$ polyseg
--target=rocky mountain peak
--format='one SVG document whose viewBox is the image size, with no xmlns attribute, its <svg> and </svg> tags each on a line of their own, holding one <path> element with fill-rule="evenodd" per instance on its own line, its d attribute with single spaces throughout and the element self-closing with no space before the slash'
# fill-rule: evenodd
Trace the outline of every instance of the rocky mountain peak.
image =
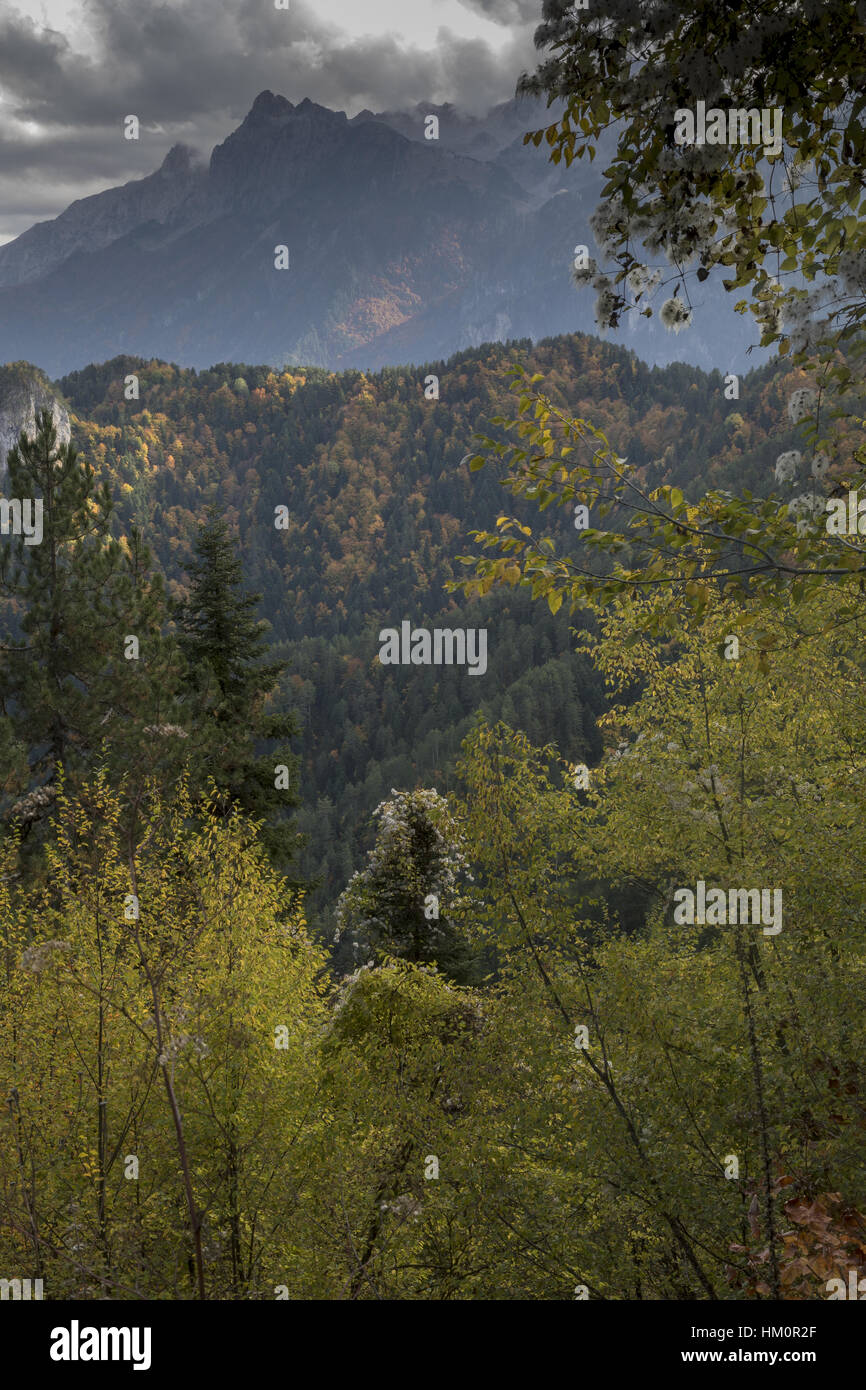
<svg viewBox="0 0 866 1390">
<path fill-rule="evenodd" d="M 244 122 L 259 122 L 281 117 L 290 113 L 294 110 L 293 104 L 284 97 L 273 93 L 269 90 L 264 90 L 256 98 Z"/>
<path fill-rule="evenodd" d="M 255 189 L 260 192 L 265 185 L 277 186 L 281 181 L 298 175 L 305 167 L 319 165 L 342 144 L 349 128 L 346 113 L 333 111 L 306 98 L 296 105 L 281 96 L 266 91 L 259 94 L 241 125 L 213 150 L 210 161 L 211 191 L 218 199 L 230 187 L 235 194 Z"/>
<path fill-rule="evenodd" d="M 162 174 L 186 176 L 203 163 L 202 155 L 192 147 L 182 143 L 177 143 L 170 149 L 158 171 Z"/>
<path fill-rule="evenodd" d="M 344 112 L 332 110 L 313 101 L 305 96 L 298 104 L 294 104 L 286 98 L 267 90 L 258 95 L 243 122 L 216 150 L 222 149 L 234 142 L 240 137 L 259 137 L 303 125 L 312 123 L 324 129 L 340 127 L 347 125 L 347 118 Z"/>
</svg>

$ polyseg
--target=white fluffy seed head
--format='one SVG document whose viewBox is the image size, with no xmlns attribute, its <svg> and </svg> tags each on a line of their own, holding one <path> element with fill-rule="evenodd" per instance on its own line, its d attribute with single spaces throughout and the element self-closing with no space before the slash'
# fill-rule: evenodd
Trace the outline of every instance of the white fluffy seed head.
<svg viewBox="0 0 866 1390">
<path fill-rule="evenodd" d="M 792 483 L 802 462 L 802 455 L 798 450 L 783 452 L 777 458 L 774 469 L 774 475 L 778 484 Z"/>
<path fill-rule="evenodd" d="M 660 310 L 660 318 L 664 327 L 670 331 L 677 333 L 692 323 L 692 311 L 676 297 L 672 297 L 663 303 Z"/>
<path fill-rule="evenodd" d="M 804 536 L 811 530 L 816 517 L 825 511 L 825 499 L 820 495 L 807 493 L 792 499 L 788 506 L 788 516 L 796 519 L 796 528 L 798 536 Z"/>
<path fill-rule="evenodd" d="M 806 387 L 796 388 L 789 398 L 787 408 L 789 418 L 793 424 L 797 424 L 810 415 L 817 400 L 817 393 L 814 389 Z"/>
</svg>

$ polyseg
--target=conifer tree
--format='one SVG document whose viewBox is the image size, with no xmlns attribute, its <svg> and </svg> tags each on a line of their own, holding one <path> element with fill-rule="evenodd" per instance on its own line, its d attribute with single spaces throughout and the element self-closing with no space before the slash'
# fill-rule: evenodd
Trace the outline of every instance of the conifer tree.
<svg viewBox="0 0 866 1390">
<path fill-rule="evenodd" d="M 478 971 L 471 948 L 454 923 L 453 915 L 462 902 L 458 880 L 466 868 L 461 835 L 446 800 L 431 788 L 407 792 L 392 792 L 392 798 L 382 802 L 373 814 L 378 818 L 377 837 L 366 867 L 352 877 L 337 906 L 338 935 L 354 935 L 353 950 L 360 951 L 359 938 L 373 948 L 418 964 L 434 963 L 456 983 L 473 983 Z"/>
<path fill-rule="evenodd" d="M 6 746 L 18 772 L 11 782 L 4 780 L 2 819 L 41 842 L 61 774 L 76 783 L 100 762 L 116 775 L 133 768 L 137 776 L 158 774 L 165 782 L 180 770 L 185 733 L 178 722 L 179 657 L 173 643 L 161 634 L 168 615 L 161 579 L 149 573 L 149 552 L 136 528 L 120 540 L 112 535 L 113 503 L 107 483 L 98 484 L 92 467 L 70 444 L 59 445 L 50 412 L 41 411 L 32 439 L 23 432 L 8 456 L 7 495 L 30 508 L 31 523 L 42 514 L 31 535 L 11 534 L 0 542 L 0 616 L 2 622 L 0 678 L 1 746 Z"/>
<path fill-rule="evenodd" d="M 212 778 L 220 793 L 212 802 L 215 814 L 224 815 L 236 807 L 263 824 L 261 839 L 274 865 L 285 873 L 299 848 L 300 838 L 286 813 L 298 805 L 297 762 L 288 742 L 299 731 L 294 713 L 274 709 L 270 702 L 277 693 L 286 663 L 266 661 L 268 624 L 254 617 L 261 594 L 244 592 L 242 570 L 226 522 L 211 507 L 195 541 L 194 557 L 185 568 L 191 580 L 189 598 L 176 609 L 180 646 L 187 663 L 186 689 L 198 719 L 196 738 L 197 779 L 200 787 Z"/>
</svg>

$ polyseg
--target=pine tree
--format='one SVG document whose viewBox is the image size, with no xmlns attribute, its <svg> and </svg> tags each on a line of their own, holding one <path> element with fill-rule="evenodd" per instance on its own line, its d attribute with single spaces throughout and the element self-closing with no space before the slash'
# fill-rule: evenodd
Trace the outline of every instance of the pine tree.
<svg viewBox="0 0 866 1390">
<path fill-rule="evenodd" d="M 287 742 L 299 732 L 295 714 L 272 708 L 286 662 L 266 661 L 268 624 L 254 617 L 261 594 L 244 592 L 242 569 L 226 523 L 211 507 L 195 541 L 194 557 L 185 568 L 191 582 L 188 600 L 176 607 L 180 646 L 187 663 L 186 689 L 198 719 L 194 756 L 195 778 L 201 790 L 211 778 L 220 793 L 212 801 L 213 813 L 225 815 L 235 806 L 263 824 L 261 839 L 275 867 L 287 873 L 301 843 L 288 812 L 298 805 L 297 760 Z M 262 744 L 271 744 L 271 751 L 263 752 Z"/>
<path fill-rule="evenodd" d="M 41 411 L 32 439 L 23 432 L 8 456 L 8 497 L 31 507 L 31 523 L 41 514 L 41 528 L 0 539 L 0 613 L 2 617 L 2 664 L 0 668 L 1 739 L 19 775 L 4 781 L 2 819 L 38 844 L 44 839 L 60 776 L 77 783 L 99 763 L 117 774 L 133 768 L 136 782 L 157 773 L 164 782 L 177 774 L 182 763 L 184 730 L 178 724 L 179 655 L 171 642 L 161 635 L 168 611 L 160 578 L 149 573 L 149 552 L 136 528 L 120 540 L 112 536 L 113 504 L 108 485 L 98 484 L 92 467 L 70 444 L 59 446 L 50 412 Z"/>
</svg>

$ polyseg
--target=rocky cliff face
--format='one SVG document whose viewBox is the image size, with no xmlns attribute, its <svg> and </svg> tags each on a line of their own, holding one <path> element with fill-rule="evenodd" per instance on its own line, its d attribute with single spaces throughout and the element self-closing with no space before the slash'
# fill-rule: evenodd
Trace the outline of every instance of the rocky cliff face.
<svg viewBox="0 0 866 1390">
<path fill-rule="evenodd" d="M 17 442 L 22 431 L 30 435 L 35 434 L 37 414 L 45 408 L 51 411 L 59 443 L 68 443 L 70 439 L 70 422 L 67 410 L 42 372 L 27 362 L 17 362 L 0 368 L 0 476 L 5 476 L 8 453 Z"/>
</svg>

